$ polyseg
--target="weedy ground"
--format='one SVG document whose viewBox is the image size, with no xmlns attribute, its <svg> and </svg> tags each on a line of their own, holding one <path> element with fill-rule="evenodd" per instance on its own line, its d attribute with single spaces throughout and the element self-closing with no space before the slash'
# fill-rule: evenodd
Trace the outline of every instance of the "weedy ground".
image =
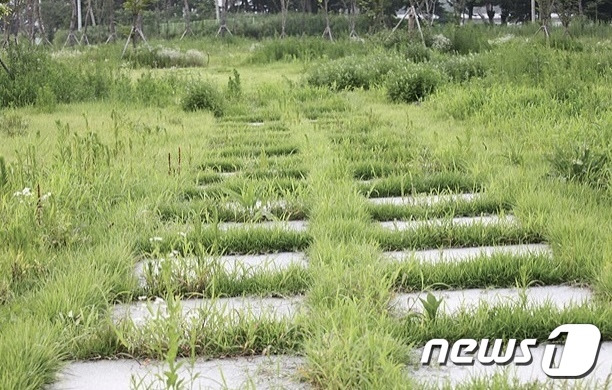
<svg viewBox="0 0 612 390">
<path fill-rule="evenodd" d="M 299 353 L 308 359 L 301 378 L 320 388 L 405 388 L 412 383 L 404 368 L 411 360 L 410 349 L 432 338 L 545 338 L 557 325 L 569 322 L 596 323 L 605 340 L 612 340 L 612 209 L 611 205 L 612 97 L 612 42 L 587 36 L 570 40 L 559 35 L 550 47 L 537 37 L 516 37 L 465 56 L 428 49 L 429 62 L 417 64 L 410 59 L 410 46 L 377 45 L 374 55 L 361 50 L 348 60 L 268 56 L 279 43 L 240 40 L 171 42 L 175 45 L 211 52 L 210 66 L 184 69 L 123 69 L 132 86 L 121 101 L 110 95 L 69 103 L 41 98 L 31 105 L 2 110 L 0 157 L 0 389 L 35 389 L 52 382 L 66 360 L 135 356 L 172 360 L 177 356 L 235 356 L 268 353 Z M 228 326 L 213 315 L 205 325 L 168 320 L 150 323 L 146 328 L 115 327 L 109 318 L 114 303 L 136 301 L 140 295 L 164 298 L 173 308 L 176 297 L 279 296 L 305 295 L 308 314 L 293 321 L 237 321 Z M 555 284 L 587 285 L 595 291 L 595 301 L 587 307 L 562 310 L 516 306 L 480 310 L 475 314 L 410 316 L 399 320 L 388 313 L 389 300 L 397 292 L 478 287 L 522 287 Z M 172 255 L 208 258 L 226 254 L 269 253 L 283 251 L 306 251 L 309 267 L 292 267 L 280 273 L 259 273 L 240 280 L 203 261 L 189 277 L 167 268 L 144 289 L 132 272 L 137 261 Z M 382 251 L 544 242 L 551 246 L 555 257 L 499 255 L 456 264 L 382 263 Z M 477 216 L 492 214 L 514 214 L 521 225 L 490 227 L 475 225 L 388 232 L 376 226 L 377 221 Z M 422 205 L 372 205 L 365 198 L 423 193 L 442 194 L 482 191 L 478 201 Z M 435 88 L 417 104 L 391 102 L 399 88 L 422 87 L 409 76 L 398 88 L 395 78 L 434 71 Z M 225 232 L 220 223 L 308 220 L 306 233 L 263 228 Z M 82 49 L 73 58 L 119 66 L 119 46 Z M 214 88 L 196 91 L 202 110 L 184 111 L 180 102 L 193 91 L 188 86 L 202 82 Z M 370 56 L 385 56 L 390 50 L 400 59 L 370 63 Z M 475 381 L 474 386 L 507 388 L 506 382 L 495 379 L 489 385 Z M 339 68 L 356 78 L 337 80 Z"/>
</svg>

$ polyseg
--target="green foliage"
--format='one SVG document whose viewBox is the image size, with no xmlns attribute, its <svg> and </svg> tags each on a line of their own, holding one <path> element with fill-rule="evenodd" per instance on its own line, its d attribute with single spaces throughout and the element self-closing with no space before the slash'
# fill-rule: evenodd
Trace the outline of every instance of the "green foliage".
<svg viewBox="0 0 612 390">
<path fill-rule="evenodd" d="M 438 299 L 430 292 L 427 293 L 426 299 L 420 298 L 419 299 L 423 306 L 426 316 L 429 321 L 435 321 L 437 316 L 439 307 L 443 302 L 442 298 Z"/>
<path fill-rule="evenodd" d="M 46 112 L 52 112 L 55 110 L 57 103 L 57 99 L 50 86 L 49 85 L 45 85 L 38 88 L 36 99 L 36 105 L 42 110 Z"/>
<path fill-rule="evenodd" d="M 557 176 L 563 179 L 587 184 L 595 188 L 606 188 L 610 185 L 612 176 L 612 155 L 609 148 L 594 148 L 584 143 L 582 144 L 573 144 L 562 146 L 556 146 L 554 152 L 549 158 L 553 175 Z"/>
<path fill-rule="evenodd" d="M 387 85 L 387 95 L 391 101 L 408 103 L 412 102 L 421 101 L 426 97 L 436 91 L 443 82 L 443 76 L 437 69 L 427 66 L 413 66 L 405 68 L 399 72 L 388 78 Z"/>
<path fill-rule="evenodd" d="M 205 55 L 200 51 L 192 49 L 183 52 L 179 50 L 159 46 L 155 48 L 141 47 L 128 53 L 127 60 L 135 67 L 164 68 L 181 67 L 201 67 L 206 65 L 207 60 Z"/>
<path fill-rule="evenodd" d="M 222 96 L 215 85 L 210 82 L 199 82 L 189 88 L 185 97 L 183 98 L 182 105 L 183 110 L 187 111 L 206 110 L 212 112 L 214 116 L 219 117 L 223 116 L 224 110 L 224 101 Z"/>
<path fill-rule="evenodd" d="M 413 62 L 417 63 L 429 61 L 431 57 L 431 50 L 419 43 L 411 43 L 405 47 L 404 52 L 407 59 Z"/>
<path fill-rule="evenodd" d="M 227 95 L 229 99 L 234 100 L 239 99 L 242 95 L 242 88 L 240 79 L 240 75 L 236 69 L 233 69 L 233 78 L 231 75 L 229 78 L 227 88 Z"/>
<path fill-rule="evenodd" d="M 463 82 L 468 81 L 473 78 L 479 78 L 484 77 L 487 73 L 487 64 L 482 59 L 482 58 L 475 55 L 468 55 L 464 56 L 452 56 L 443 61 L 440 68 L 450 77 L 450 79 L 456 82 Z"/>
<path fill-rule="evenodd" d="M 20 115 L 14 111 L 8 110 L 0 113 L 0 131 L 5 135 L 11 137 L 23 135 L 25 134 L 28 127 L 27 121 Z"/>
<path fill-rule="evenodd" d="M 8 183 L 8 176 L 6 164 L 3 156 L 0 156 L 0 189 L 3 189 Z"/>
<path fill-rule="evenodd" d="M 334 61 L 327 62 L 319 66 L 312 69 L 307 78 L 308 83 L 313 86 L 324 86 L 334 90 L 349 90 L 360 88 L 368 89 L 372 87 L 379 86 L 383 84 L 389 74 L 397 71 L 405 61 L 400 56 L 379 54 L 360 57 L 348 57 Z"/>
<path fill-rule="evenodd" d="M 453 29 L 450 36 L 451 46 L 450 50 L 456 53 L 461 54 L 477 53 L 491 48 L 487 41 L 484 34 L 482 33 L 480 29 L 474 26 L 466 26 L 464 27 L 458 27 Z"/>
<path fill-rule="evenodd" d="M 249 60 L 252 63 L 267 63 L 279 61 L 312 61 L 320 58 L 335 59 L 357 54 L 366 54 L 368 49 L 365 44 L 359 42 L 349 41 L 331 42 L 317 38 L 308 38 L 310 37 L 296 38 L 290 37 L 280 40 L 277 39 L 256 44 Z"/>
</svg>

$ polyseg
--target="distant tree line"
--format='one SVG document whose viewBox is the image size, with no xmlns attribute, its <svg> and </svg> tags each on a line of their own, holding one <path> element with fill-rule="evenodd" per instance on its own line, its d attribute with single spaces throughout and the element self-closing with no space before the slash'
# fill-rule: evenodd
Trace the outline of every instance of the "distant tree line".
<svg viewBox="0 0 612 390">
<path fill-rule="evenodd" d="M 0 26 L 5 42 L 22 35 L 33 41 L 50 41 L 57 30 L 69 30 L 68 43 L 73 44 L 87 39 L 87 28 L 104 29 L 109 42 L 117 37 L 116 29 L 118 25 L 131 27 L 125 34 L 142 31 L 143 15 L 153 23 L 184 22 L 188 33 L 192 21 L 217 18 L 223 24 L 228 13 L 282 14 L 283 37 L 287 14 L 308 14 L 323 13 L 328 20 L 328 14 L 346 14 L 351 21 L 351 35 L 356 34 L 354 19 L 356 15 L 369 20 L 372 25 L 391 27 L 396 22 L 395 14 L 414 7 L 419 17 L 430 23 L 452 21 L 458 15 L 467 15 L 468 19 L 486 17 L 492 22 L 494 16 L 499 14 L 502 23 L 527 22 L 531 17 L 531 0 L 312 0 L 0 0 Z M 610 22 L 612 18 L 612 0 L 537 0 L 538 17 L 545 20 L 553 12 L 557 12 L 562 20 L 580 15 L 593 21 Z M 475 9 L 484 7 L 486 15 L 475 13 Z M 74 34 L 80 24 L 82 32 Z"/>
</svg>

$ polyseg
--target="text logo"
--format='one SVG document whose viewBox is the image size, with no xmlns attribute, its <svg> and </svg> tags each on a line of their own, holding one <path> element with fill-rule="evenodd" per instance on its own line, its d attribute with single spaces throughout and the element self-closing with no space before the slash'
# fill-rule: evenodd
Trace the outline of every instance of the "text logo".
<svg viewBox="0 0 612 390">
<path fill-rule="evenodd" d="M 589 374 L 595 367 L 600 349 L 601 333 L 596 326 L 589 324 L 564 324 L 554 329 L 547 340 L 554 341 L 562 335 L 566 335 L 565 343 L 557 345 L 546 345 L 541 362 L 542 369 L 546 375 L 552 378 L 581 378 Z M 420 362 L 425 365 L 430 364 L 434 348 L 439 347 L 440 351 L 438 361 L 439 365 L 445 365 L 448 360 L 457 365 L 473 365 L 476 360 L 484 365 L 506 365 L 512 363 L 516 365 L 528 365 L 533 363 L 532 348 L 537 346 L 537 339 L 526 339 L 517 343 L 517 339 L 509 339 L 503 352 L 504 344 L 503 339 L 497 339 L 492 342 L 488 339 L 483 339 L 479 342 L 473 339 L 459 339 L 451 347 L 446 339 L 432 339 L 425 346 Z M 520 356 L 516 356 L 518 348 L 521 352 Z"/>
</svg>

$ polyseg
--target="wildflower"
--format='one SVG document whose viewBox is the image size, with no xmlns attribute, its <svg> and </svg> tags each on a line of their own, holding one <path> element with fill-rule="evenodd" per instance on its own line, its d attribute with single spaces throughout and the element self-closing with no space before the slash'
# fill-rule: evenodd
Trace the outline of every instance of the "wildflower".
<svg viewBox="0 0 612 390">
<path fill-rule="evenodd" d="M 149 241 L 152 242 L 161 242 L 163 240 L 162 237 L 154 236 L 156 237 L 153 237 L 149 238 Z"/>
<path fill-rule="evenodd" d="M 31 190 L 29 187 L 25 187 L 22 191 L 18 191 L 13 194 L 14 197 L 18 197 L 23 196 L 25 197 L 33 195 L 32 194 Z"/>
<path fill-rule="evenodd" d="M 187 236 L 188 235 L 184 232 L 178 232 L 178 235 L 182 237 L 182 238 L 186 238 Z"/>
<path fill-rule="evenodd" d="M 50 197 L 51 197 L 52 194 L 49 192 L 41 196 L 41 201 L 45 201 Z"/>
</svg>

